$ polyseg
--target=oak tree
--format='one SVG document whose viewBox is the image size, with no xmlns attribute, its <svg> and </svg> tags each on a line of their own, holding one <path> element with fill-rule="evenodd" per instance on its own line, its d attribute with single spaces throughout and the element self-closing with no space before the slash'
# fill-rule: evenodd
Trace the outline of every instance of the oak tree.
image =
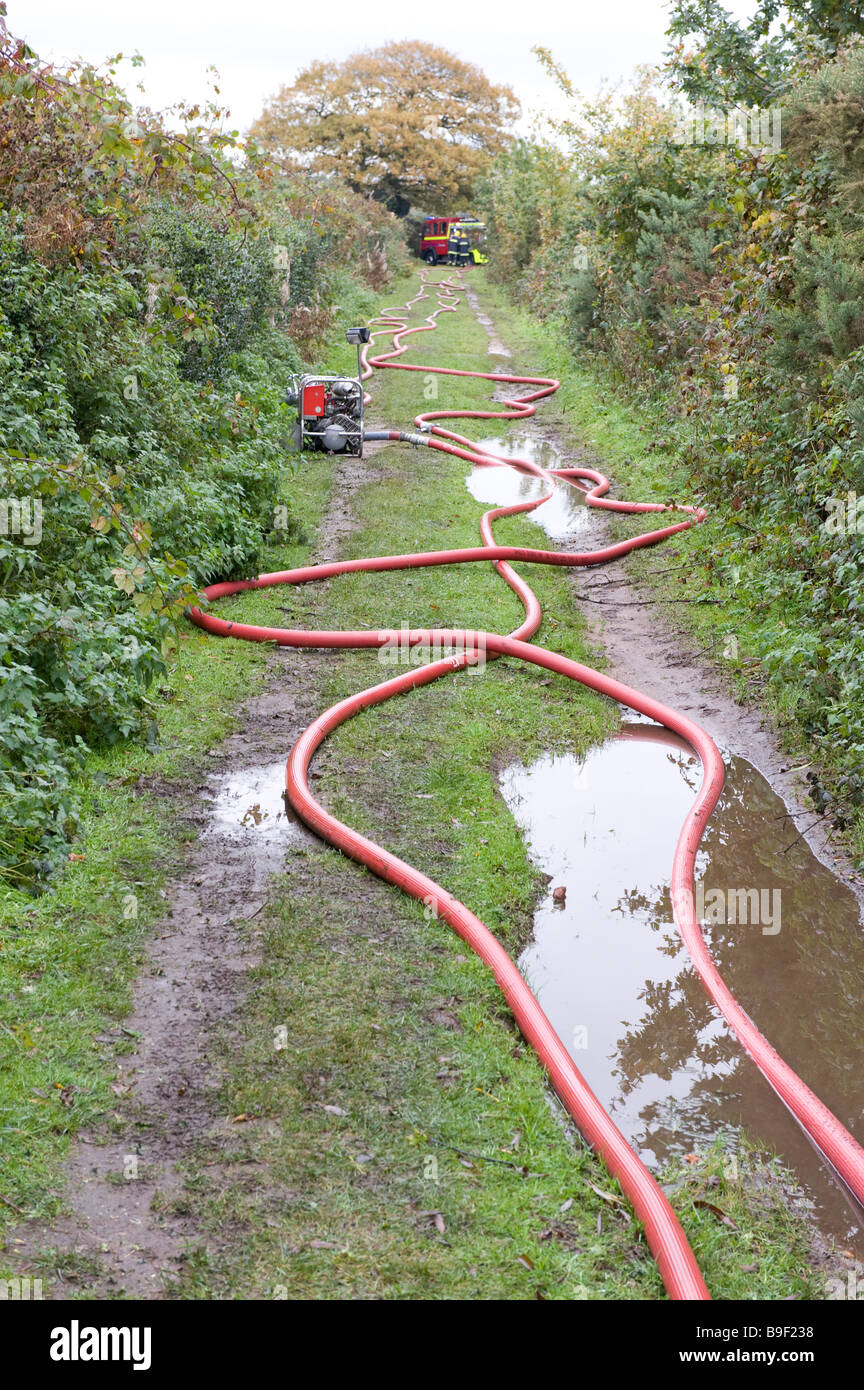
<svg viewBox="0 0 864 1390">
<path fill-rule="evenodd" d="M 342 62 L 316 61 L 302 71 L 292 85 L 280 88 L 251 129 L 252 138 L 273 154 L 317 171 L 335 175 L 355 189 L 387 204 L 394 212 L 404 216 L 412 205 L 443 212 L 454 211 L 470 202 L 475 182 L 508 142 L 508 129 L 519 114 L 519 104 L 510 88 L 493 85 L 477 67 L 430 43 L 404 40 L 359 53 Z"/>
</svg>

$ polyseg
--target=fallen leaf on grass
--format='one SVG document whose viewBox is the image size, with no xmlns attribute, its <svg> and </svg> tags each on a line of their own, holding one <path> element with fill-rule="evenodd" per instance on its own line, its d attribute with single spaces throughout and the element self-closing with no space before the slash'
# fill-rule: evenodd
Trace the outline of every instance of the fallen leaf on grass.
<svg viewBox="0 0 864 1390">
<path fill-rule="evenodd" d="M 717 1206 L 703 1198 L 695 1198 L 693 1204 L 695 1207 L 708 1210 L 713 1214 L 724 1224 L 735 1230 L 739 1229 L 734 1220 L 730 1217 Z"/>
<path fill-rule="evenodd" d="M 623 1204 L 624 1200 L 620 1195 L 609 1193 L 599 1188 L 589 1181 L 589 1185 L 597 1196 L 608 1202 L 615 1204 Z"/>
<path fill-rule="evenodd" d="M 431 1222 L 439 1233 L 443 1234 L 446 1229 L 445 1221 L 442 1213 L 438 1210 L 419 1211 L 416 1215 L 425 1220 Z"/>
</svg>

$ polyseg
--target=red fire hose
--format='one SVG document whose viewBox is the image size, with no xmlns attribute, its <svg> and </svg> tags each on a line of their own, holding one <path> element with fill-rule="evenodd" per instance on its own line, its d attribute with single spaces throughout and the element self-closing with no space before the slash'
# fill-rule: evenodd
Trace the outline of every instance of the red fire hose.
<svg viewBox="0 0 864 1390">
<path fill-rule="evenodd" d="M 456 648 L 457 654 L 429 662 L 344 699 L 319 716 L 298 739 L 288 759 L 286 785 L 292 808 L 317 835 L 429 906 L 489 965 L 525 1038 L 535 1050 L 566 1110 L 619 1183 L 641 1221 L 668 1293 L 673 1299 L 706 1299 L 710 1296 L 684 1233 L 664 1193 L 592 1093 L 517 968 L 490 930 L 445 888 L 331 816 L 312 796 L 307 781 L 311 759 L 328 734 L 357 712 L 491 656 L 517 658 L 573 679 L 643 714 L 684 738 L 701 760 L 704 780 L 685 820 L 673 859 L 671 890 L 674 918 L 703 984 L 757 1066 L 858 1200 L 864 1204 L 864 1150 L 769 1044 L 725 986 L 711 958 L 695 914 L 693 875 L 699 844 L 722 789 L 725 768 L 715 744 L 703 729 L 677 712 L 611 678 L 530 643 L 542 620 L 539 602 L 509 561 L 575 566 L 603 563 L 687 529 L 705 518 L 701 508 L 605 499 L 610 483 L 601 473 L 584 467 L 547 470 L 527 460 L 480 452 L 471 441 L 431 422 L 445 418 L 513 419 L 534 415 L 535 402 L 556 392 L 560 383 L 553 379 L 461 370 L 393 361 L 406 351 L 402 338 L 434 329 L 439 313 L 455 310 L 462 285 L 458 276 L 435 284 L 439 306 L 421 326 L 406 326 L 412 305 L 427 296 L 425 271 L 420 293 L 403 308 L 382 310 L 372 337 L 392 335 L 392 351 L 369 358 L 363 349 L 364 380 L 376 367 L 481 378 L 498 383 L 534 386 L 529 394 L 502 400 L 503 411 L 433 411 L 415 417 L 418 432 L 382 431 L 365 437 L 402 440 L 452 454 L 482 466 L 510 466 L 548 481 L 551 490 L 538 499 L 487 511 L 481 521 L 482 546 L 326 563 L 263 575 L 253 580 L 213 584 L 203 591 L 209 601 L 250 589 L 308 582 L 356 571 L 376 572 L 489 560 L 524 605 L 525 620 L 510 636 L 459 629 L 312 631 L 254 626 L 226 621 L 196 608 L 189 609 L 190 620 L 212 634 L 295 647 L 330 648 L 379 648 L 393 643 Z M 683 511 L 691 517 L 586 554 L 496 545 L 491 526 L 497 518 L 530 511 L 546 502 L 561 479 L 584 486 L 588 505 L 629 513 Z"/>
</svg>

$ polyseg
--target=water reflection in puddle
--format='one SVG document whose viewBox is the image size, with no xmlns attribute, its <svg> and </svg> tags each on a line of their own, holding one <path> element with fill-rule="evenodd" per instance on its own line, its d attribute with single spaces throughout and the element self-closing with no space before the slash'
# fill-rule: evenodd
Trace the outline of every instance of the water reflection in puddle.
<svg viewBox="0 0 864 1390">
<path fill-rule="evenodd" d="M 798 1173 L 824 1230 L 864 1254 L 864 1237 L 848 1200 L 798 1126 L 736 1042 L 704 991 L 673 924 L 667 885 L 675 843 L 699 780 L 699 763 L 673 735 L 650 723 L 634 723 L 584 758 L 547 754 L 529 767 L 513 766 L 502 775 L 501 792 L 525 836 L 532 860 L 550 877 L 547 893 L 536 912 L 534 940 L 521 957 L 520 967 L 589 1084 L 649 1165 L 705 1147 L 721 1135 L 731 1152 L 741 1127 L 769 1145 Z M 780 890 L 780 931 L 772 925 L 710 925 L 705 929 L 715 961 L 733 993 L 779 1052 L 861 1142 L 864 1138 L 864 1009 L 864 930 L 853 894 L 812 854 L 769 784 L 745 759 L 731 758 L 722 798 L 709 824 L 697 866 L 709 904 L 713 888 Z"/>
<path fill-rule="evenodd" d="M 488 506 L 505 506 L 538 498 L 549 490 L 545 481 L 506 466 L 496 467 L 479 465 L 474 467 L 466 480 L 468 490 L 475 499 Z M 552 540 L 565 540 L 578 532 L 586 530 L 589 522 L 589 513 L 582 490 L 561 479 L 550 500 L 533 512 L 526 514 L 526 519 L 542 527 Z M 543 467 L 552 468 L 563 466 L 558 452 L 550 442 L 527 434 L 513 434 L 502 438 L 488 438 L 478 442 L 478 450 L 524 458 Z"/>
<path fill-rule="evenodd" d="M 284 841 L 287 835 L 300 833 L 299 823 L 284 800 L 285 774 L 285 759 L 276 763 L 236 771 L 223 778 L 214 790 L 214 800 L 211 810 L 213 826 L 223 833 L 257 842 Z"/>
</svg>

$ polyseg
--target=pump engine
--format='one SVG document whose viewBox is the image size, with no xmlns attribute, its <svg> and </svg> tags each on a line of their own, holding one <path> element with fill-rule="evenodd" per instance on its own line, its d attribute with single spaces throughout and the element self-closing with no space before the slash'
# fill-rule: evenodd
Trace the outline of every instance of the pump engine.
<svg viewBox="0 0 864 1390">
<path fill-rule="evenodd" d="M 300 450 L 317 450 L 329 453 L 346 453 L 362 457 L 363 445 L 364 392 L 361 380 L 362 370 L 361 355 L 362 345 L 370 340 L 369 328 L 348 329 L 347 340 L 358 346 L 358 366 L 357 377 L 312 374 L 296 375 L 290 379 L 285 402 L 297 406 L 297 420 L 292 435 L 294 446 Z"/>
</svg>

